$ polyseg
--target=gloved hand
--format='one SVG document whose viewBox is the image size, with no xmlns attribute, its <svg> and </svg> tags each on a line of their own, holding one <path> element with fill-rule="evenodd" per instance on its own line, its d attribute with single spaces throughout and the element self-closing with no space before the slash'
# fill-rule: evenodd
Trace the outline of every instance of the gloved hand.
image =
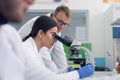
<svg viewBox="0 0 120 80">
<path fill-rule="evenodd" d="M 74 71 L 74 68 L 70 66 L 69 68 L 68 66 L 68 72 Z"/>
<path fill-rule="evenodd" d="M 87 77 L 93 74 L 94 72 L 94 68 L 92 64 L 89 64 L 77 70 L 79 74 L 80 78 L 80 79 L 86 77 Z"/>
</svg>

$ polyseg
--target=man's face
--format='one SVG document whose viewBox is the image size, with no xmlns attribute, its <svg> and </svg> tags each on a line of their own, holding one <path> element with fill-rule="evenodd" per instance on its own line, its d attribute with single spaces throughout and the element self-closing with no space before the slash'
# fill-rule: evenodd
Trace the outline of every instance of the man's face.
<svg viewBox="0 0 120 80">
<path fill-rule="evenodd" d="M 26 11 L 29 7 L 34 1 L 35 0 L 1 0 L 0 2 L 0 6 L 1 8 L 0 9 L 1 13 L 8 21 L 13 22 L 20 22 L 24 20 Z"/>
<path fill-rule="evenodd" d="M 54 19 L 58 25 L 59 32 L 63 31 L 63 30 L 69 26 L 69 22 L 71 21 L 71 18 L 69 18 L 63 13 L 65 12 L 59 12 L 55 17 L 54 15 Z"/>
</svg>

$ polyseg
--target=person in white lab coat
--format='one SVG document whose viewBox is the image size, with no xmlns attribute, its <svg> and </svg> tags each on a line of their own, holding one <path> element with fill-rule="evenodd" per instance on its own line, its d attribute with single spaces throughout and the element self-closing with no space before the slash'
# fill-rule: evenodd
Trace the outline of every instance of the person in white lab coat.
<svg viewBox="0 0 120 80">
<path fill-rule="evenodd" d="M 51 48 L 54 43 L 56 40 L 54 36 L 56 33 L 57 35 L 58 30 L 57 23 L 49 17 L 47 16 L 41 16 L 39 17 L 38 17 L 33 25 L 32 30 L 23 40 L 24 42 L 25 40 L 24 44 L 30 51 L 31 52 L 33 53 L 33 56 L 35 56 L 37 60 L 37 61 L 41 61 L 38 63 L 43 64 L 40 66 L 47 67 L 44 64 L 44 63 L 41 58 L 41 56 L 39 59 L 38 53 L 39 55 L 39 50 L 43 47 Z M 70 73 L 58 74 L 63 76 L 61 77 L 64 77 L 64 80 L 78 80 L 80 76 L 80 78 L 82 78 L 87 77 L 93 74 L 94 70 L 93 66 L 90 64 L 86 66 L 79 69 L 75 71 L 69 72 Z"/>
<path fill-rule="evenodd" d="M 0 80 L 44 80 L 59 80 L 59 78 L 53 77 L 53 73 L 48 70 L 47 71 L 43 66 L 43 68 L 39 65 L 38 64 L 35 60 L 37 58 L 33 58 L 32 54 L 29 54 L 32 52 L 30 52 L 26 49 L 22 43 L 21 39 L 17 31 L 11 26 L 6 23 L 11 22 L 15 22 L 15 23 L 23 21 L 25 16 L 25 12 L 28 8 L 33 2 L 33 0 L 0 0 L 0 39 L 0 58 Z M 44 73 L 45 69 L 46 71 L 46 73 Z M 51 74 L 48 74 L 49 73 Z M 50 75 L 52 76 L 49 76 Z"/>
<path fill-rule="evenodd" d="M 57 41 L 50 50 L 46 50 L 48 49 L 45 47 L 40 50 L 40 56 L 42 56 L 42 58 L 46 66 L 51 70 L 57 73 L 62 73 L 61 70 L 61 69 L 65 69 L 67 68 L 69 69 L 64 72 L 68 71 L 68 73 L 71 67 L 68 67 L 67 62 L 67 61 L 64 50 L 63 45 L 61 42 Z M 60 36 L 61 32 L 62 31 L 69 26 L 69 22 L 71 21 L 71 13 L 70 9 L 66 6 L 65 5 L 62 5 L 58 6 L 54 12 L 54 13 L 47 14 L 47 16 L 51 17 L 58 25 L 58 30 Z M 28 35 L 32 28 L 32 26 L 34 22 L 38 17 L 39 16 L 35 17 L 30 20 L 20 28 L 19 32 L 22 38 L 23 38 L 27 35 Z M 52 54 L 52 58 L 51 60 L 51 56 Z"/>
<path fill-rule="evenodd" d="M 0 0 L 0 39 L 1 37 L 0 42 L 0 80 L 24 80 L 24 70 L 23 72 L 24 66 L 24 61 L 23 63 L 24 53 L 23 55 L 24 49 L 23 52 L 21 50 L 20 52 L 20 48 L 21 44 L 19 44 L 21 41 L 20 37 L 15 29 L 13 28 L 9 25 L 6 24 L 9 22 L 19 22 L 23 21 L 25 12 L 25 10 L 27 10 L 29 6 L 33 3 L 33 0 L 23 0 L 25 1 L 21 0 Z"/>
</svg>

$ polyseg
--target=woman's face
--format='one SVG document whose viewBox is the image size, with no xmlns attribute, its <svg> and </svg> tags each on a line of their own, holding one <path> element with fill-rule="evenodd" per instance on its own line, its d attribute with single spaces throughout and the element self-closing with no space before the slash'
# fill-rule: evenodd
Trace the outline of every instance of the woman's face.
<svg viewBox="0 0 120 80">
<path fill-rule="evenodd" d="M 42 41 L 43 46 L 48 47 L 46 48 L 51 48 L 53 45 L 55 41 L 56 43 L 56 40 L 53 35 L 56 33 L 58 33 L 58 31 L 57 27 L 54 27 L 52 28 L 42 35 L 41 41 Z"/>
</svg>

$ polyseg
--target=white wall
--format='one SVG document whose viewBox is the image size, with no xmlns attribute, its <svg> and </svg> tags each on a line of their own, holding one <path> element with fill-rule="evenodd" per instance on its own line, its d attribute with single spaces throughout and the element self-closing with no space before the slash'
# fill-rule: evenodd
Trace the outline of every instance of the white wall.
<svg viewBox="0 0 120 80">
<path fill-rule="evenodd" d="M 112 25 L 111 24 L 113 20 L 113 6 L 112 6 L 110 7 L 106 10 L 106 11 L 104 15 L 104 27 L 105 25 L 104 29 L 105 27 L 104 31 L 105 39 L 104 37 L 105 41 L 105 53 L 106 61 L 105 59 L 106 65 L 106 67 L 109 67 L 109 69 L 112 69 L 110 70 L 115 69 L 115 57 L 114 52 L 113 48 L 114 50 L 113 45 L 114 47 L 113 43 L 113 39 L 112 36 L 113 38 Z M 112 64 L 114 65 L 111 65 Z"/>
<path fill-rule="evenodd" d="M 67 5 L 71 10 L 89 10 L 89 27 L 88 25 L 89 29 L 88 31 L 89 39 L 88 37 L 89 41 L 90 42 L 92 43 L 92 50 L 95 55 L 95 57 L 104 57 L 104 49 L 105 47 L 104 42 L 105 44 L 104 40 L 105 42 L 104 35 L 104 26 L 103 21 L 104 23 L 103 19 L 104 21 L 104 13 L 106 10 L 110 5 L 111 4 L 106 4 L 102 2 L 104 0 L 67 0 L 70 2 L 66 3 L 50 3 L 52 4 L 44 3 L 45 4 L 36 3 L 29 9 L 32 10 L 36 10 L 55 9 L 58 5 L 63 4 Z"/>
</svg>

